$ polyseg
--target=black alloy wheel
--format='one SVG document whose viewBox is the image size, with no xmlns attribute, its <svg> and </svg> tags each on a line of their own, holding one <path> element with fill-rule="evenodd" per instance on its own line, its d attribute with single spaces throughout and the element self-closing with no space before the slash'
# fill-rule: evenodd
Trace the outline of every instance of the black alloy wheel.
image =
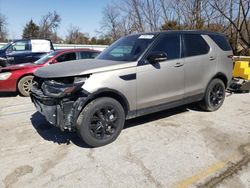
<svg viewBox="0 0 250 188">
<path fill-rule="evenodd" d="M 83 141 L 90 146 L 95 147 L 103 146 L 112 142 L 117 138 L 123 128 L 125 120 L 125 113 L 123 108 L 121 104 L 116 100 L 112 98 L 106 97 L 103 97 L 95 99 L 86 105 L 80 114 L 77 120 L 77 124 L 76 126 L 78 134 Z"/>
<path fill-rule="evenodd" d="M 212 80 L 211 79 L 210 83 L 209 83 L 204 96 L 204 99 L 199 103 L 202 110 L 209 111 L 211 112 L 214 111 L 218 110 L 222 105 L 225 99 L 225 86 L 224 82 L 220 79 L 218 78 L 216 78 Z"/>
<path fill-rule="evenodd" d="M 213 104 L 213 107 L 216 107 L 222 103 L 225 97 L 225 93 L 223 85 L 219 84 L 221 83 L 216 83 L 218 84 L 214 85 L 212 89 L 209 94 L 210 102 L 212 106 Z"/>
<path fill-rule="evenodd" d="M 117 120 L 118 116 L 116 110 L 111 106 L 105 106 L 98 109 L 96 109 L 96 111 L 93 115 L 90 120 L 89 128 L 91 132 L 92 136 L 93 136 L 97 139 L 104 139 L 109 137 L 113 135 L 115 132 L 118 125 L 118 121 Z"/>
</svg>

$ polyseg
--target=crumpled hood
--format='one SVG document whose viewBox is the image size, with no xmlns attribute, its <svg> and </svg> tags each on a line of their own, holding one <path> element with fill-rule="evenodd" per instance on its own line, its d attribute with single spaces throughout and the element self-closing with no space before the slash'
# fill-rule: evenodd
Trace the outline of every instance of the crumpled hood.
<svg viewBox="0 0 250 188">
<path fill-rule="evenodd" d="M 85 59 L 83 60 L 78 60 L 59 63 L 40 68 L 35 72 L 35 76 L 43 78 L 49 78 L 68 77 L 82 75 L 100 72 L 112 70 L 119 69 L 136 66 L 136 62 L 129 62 L 113 61 L 109 60 L 89 59 Z"/>
<path fill-rule="evenodd" d="M 24 69 L 32 67 L 37 66 L 36 64 L 32 63 L 23 63 L 25 64 L 20 64 L 8 66 L 3 68 L 0 68 L 0 72 L 5 71 L 10 71 Z"/>
</svg>

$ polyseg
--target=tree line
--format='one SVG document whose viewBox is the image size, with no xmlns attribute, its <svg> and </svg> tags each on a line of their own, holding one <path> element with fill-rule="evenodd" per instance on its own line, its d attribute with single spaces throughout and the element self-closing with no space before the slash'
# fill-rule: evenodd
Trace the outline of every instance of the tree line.
<svg viewBox="0 0 250 188">
<path fill-rule="evenodd" d="M 22 36 L 22 38 L 27 39 L 49 39 L 54 43 L 80 44 L 95 44 L 106 45 L 111 43 L 111 39 L 105 36 L 100 35 L 98 38 L 94 37 L 90 37 L 88 33 L 83 33 L 80 29 L 79 27 L 71 25 L 67 31 L 66 37 L 64 38 L 60 37 L 58 34 L 58 30 L 60 26 L 62 20 L 60 15 L 55 11 L 53 12 L 49 12 L 45 15 L 41 17 L 40 21 L 36 24 L 31 18 L 31 20 L 27 22 L 23 29 Z M 5 16 L 0 13 L 0 42 L 8 42 L 8 38 L 7 25 L 8 25 L 6 16 Z"/>
<path fill-rule="evenodd" d="M 227 36 L 234 50 L 235 54 L 249 54 L 250 42 L 250 15 L 249 11 L 250 7 L 250 0 L 121 0 L 119 1 L 115 1 L 105 7 L 103 11 L 102 31 L 106 35 L 113 41 L 124 35 L 139 32 L 152 32 L 162 30 L 191 30 L 195 29 L 213 31 L 223 33 Z"/>
<path fill-rule="evenodd" d="M 102 13 L 103 17 L 98 33 L 99 37 L 90 37 L 88 33 L 82 32 L 78 26 L 70 26 L 64 39 L 58 35 L 58 30 L 62 20 L 60 16 L 57 12 L 49 12 L 45 15 L 41 17 L 40 21 L 36 24 L 32 19 L 24 26 L 22 38 L 44 38 L 52 40 L 52 42 L 57 43 L 82 44 L 110 44 L 122 36 L 134 33 L 143 32 L 151 32 L 163 30 L 185 30 L 198 29 L 218 32 L 223 33 L 227 36 L 236 55 L 237 54 L 249 54 L 250 42 L 250 0 L 122 0 L 116 1 L 114 0 L 104 8 Z M 5 16 L 0 13 L 0 41 L 6 41 L 8 37 L 7 26 L 7 20 Z"/>
</svg>

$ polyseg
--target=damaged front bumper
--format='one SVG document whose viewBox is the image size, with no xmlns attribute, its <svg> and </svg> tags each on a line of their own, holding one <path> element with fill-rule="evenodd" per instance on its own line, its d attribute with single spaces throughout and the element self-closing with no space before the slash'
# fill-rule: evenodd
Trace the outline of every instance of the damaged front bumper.
<svg viewBox="0 0 250 188">
<path fill-rule="evenodd" d="M 88 96 L 87 94 L 81 91 L 74 93 L 71 95 L 67 95 L 58 97 L 54 97 L 48 96 L 48 93 L 44 92 L 42 88 L 37 85 L 34 85 L 31 90 L 30 95 L 31 99 L 35 106 L 38 111 L 43 115 L 44 115 L 48 122 L 53 125 L 59 128 L 63 131 L 66 129 L 70 131 L 74 131 L 76 126 L 77 117 L 78 117 L 82 108 L 85 103 Z"/>
</svg>

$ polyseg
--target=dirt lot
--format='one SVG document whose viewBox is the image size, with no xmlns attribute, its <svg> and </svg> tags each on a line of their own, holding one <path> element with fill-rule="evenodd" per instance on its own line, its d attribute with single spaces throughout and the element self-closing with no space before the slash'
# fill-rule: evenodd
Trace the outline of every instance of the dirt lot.
<svg viewBox="0 0 250 188">
<path fill-rule="evenodd" d="M 250 94 L 233 94 L 227 98 L 223 107 L 216 112 L 210 113 L 197 111 L 192 107 L 183 107 L 157 113 L 128 121 L 117 141 L 104 147 L 92 149 L 85 146 L 74 133 L 63 133 L 47 124 L 43 117 L 36 111 L 29 99 L 16 96 L 8 97 L 4 94 L 0 99 L 0 174 L 0 187 L 119 187 L 212 187 L 216 186 L 237 188 L 250 187 Z"/>
</svg>

